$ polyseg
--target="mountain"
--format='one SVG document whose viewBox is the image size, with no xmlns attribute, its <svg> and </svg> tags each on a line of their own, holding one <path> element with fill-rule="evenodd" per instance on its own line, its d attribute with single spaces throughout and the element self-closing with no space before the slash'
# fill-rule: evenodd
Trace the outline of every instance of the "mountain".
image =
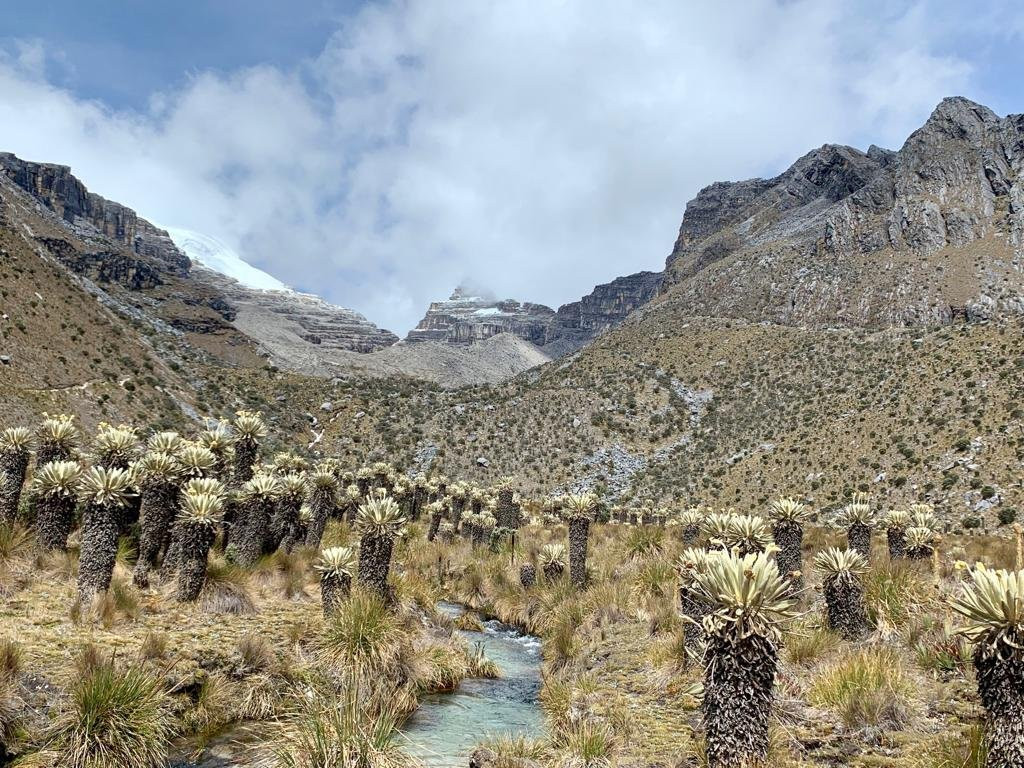
<svg viewBox="0 0 1024 768">
<path fill-rule="evenodd" d="M 678 238 L 666 266 L 666 288 L 695 314 L 799 325 L 877 327 L 931 324 L 1024 312 L 1024 183 L 1024 115 L 998 116 L 985 107 L 960 97 L 943 100 L 925 123 L 895 152 L 872 147 L 865 151 L 830 144 L 808 153 L 777 178 L 711 184 L 686 206 Z"/>
<path fill-rule="evenodd" d="M 835 509 L 854 491 L 868 492 L 884 509 L 927 500 L 952 528 L 994 528 L 1020 512 L 1024 455 L 1024 319 L 1019 307 L 1024 277 L 1024 189 L 1024 115 L 999 116 L 965 99 L 946 99 L 898 151 L 826 146 L 810 152 L 776 178 L 710 185 L 688 204 L 658 293 L 570 356 L 492 386 L 433 394 L 428 404 L 404 398 L 355 405 L 339 413 L 322 438 L 327 447 L 349 438 L 351 424 L 367 424 L 357 435 L 362 450 L 414 465 L 424 456 L 433 457 L 439 470 L 485 484 L 511 472 L 531 491 L 590 486 L 609 498 L 649 498 L 658 502 L 748 506 L 760 512 L 778 494 L 801 496 L 817 510 Z M 373 425 L 389 425 L 386 437 L 375 437 Z"/>
<path fill-rule="evenodd" d="M 59 231 L 52 237 L 35 236 L 35 242 L 76 273 L 118 292 L 120 300 L 193 336 L 190 340 L 215 355 L 235 352 L 214 341 L 215 336 L 224 336 L 232 347 L 249 347 L 255 357 L 277 354 L 285 360 L 300 358 L 315 359 L 319 349 L 368 352 L 394 344 L 398 337 L 373 325 L 358 313 L 294 291 L 270 275 L 249 265 L 237 254 L 212 237 L 180 228 L 166 231 L 141 218 L 133 210 L 89 192 L 66 166 L 26 162 L 7 152 L 0 155 L 0 171 L 11 187 L 34 198 L 38 214 L 50 216 Z M 79 249 L 72 239 L 82 241 Z"/>
<path fill-rule="evenodd" d="M 163 227 L 173 242 L 190 260 L 236 281 L 246 287 L 259 290 L 288 290 L 287 286 L 275 277 L 245 262 L 242 257 L 224 243 L 211 236 L 181 228 Z"/>
<path fill-rule="evenodd" d="M 460 285 L 447 300 L 432 303 L 424 317 L 413 330 L 408 333 L 405 340 L 412 343 L 429 341 L 460 345 L 484 340 L 498 334 L 508 333 L 537 346 L 547 355 L 555 358 L 579 349 L 599 334 L 617 325 L 631 312 L 656 295 L 661 283 L 661 273 L 641 272 L 598 286 L 589 294 L 578 301 L 564 305 L 556 311 L 544 305 L 508 299 L 496 300 L 473 295 Z"/>
</svg>

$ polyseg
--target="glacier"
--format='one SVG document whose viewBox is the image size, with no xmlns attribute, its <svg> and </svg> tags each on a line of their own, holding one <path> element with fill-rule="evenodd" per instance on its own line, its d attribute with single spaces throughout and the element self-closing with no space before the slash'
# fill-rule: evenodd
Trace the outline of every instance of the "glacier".
<svg viewBox="0 0 1024 768">
<path fill-rule="evenodd" d="M 161 227 L 166 230 L 174 244 L 189 257 L 189 259 L 221 274 L 231 278 L 248 287 L 259 290 L 274 291 L 292 291 L 287 285 L 271 275 L 247 263 L 238 253 L 221 241 L 211 236 L 183 228 L 169 227 Z"/>
</svg>

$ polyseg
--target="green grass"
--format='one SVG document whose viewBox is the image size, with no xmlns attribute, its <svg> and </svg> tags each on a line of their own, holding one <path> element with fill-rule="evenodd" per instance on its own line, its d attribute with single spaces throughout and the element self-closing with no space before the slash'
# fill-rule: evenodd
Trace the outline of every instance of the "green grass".
<svg viewBox="0 0 1024 768">
<path fill-rule="evenodd" d="M 54 723 L 48 741 L 48 747 L 58 755 L 58 764 L 67 768 L 144 768 L 160 766 L 164 763 L 172 734 L 172 718 L 163 679 L 149 670 L 137 665 L 115 666 L 112 659 L 88 665 L 84 674 L 70 685 L 69 699 Z"/>
<path fill-rule="evenodd" d="M 911 695 L 915 687 L 905 672 L 900 656 L 892 650 L 879 648 L 868 648 L 861 650 L 848 652 L 840 658 L 824 667 L 813 681 L 808 693 L 809 703 L 836 711 L 847 728 L 880 727 L 890 730 L 900 730 L 906 727 L 911 717 Z"/>
<path fill-rule="evenodd" d="M 369 675 L 385 672 L 399 659 L 407 631 L 398 618 L 375 594 L 359 589 L 354 589 L 350 597 L 340 608 L 327 624 L 318 642 L 320 658 L 337 669 L 356 668 Z"/>
</svg>

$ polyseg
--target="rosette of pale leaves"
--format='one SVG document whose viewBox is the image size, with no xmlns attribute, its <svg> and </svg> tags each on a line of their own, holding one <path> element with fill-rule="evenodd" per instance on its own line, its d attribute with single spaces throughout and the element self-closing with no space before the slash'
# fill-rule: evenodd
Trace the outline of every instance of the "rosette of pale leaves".
<svg viewBox="0 0 1024 768">
<path fill-rule="evenodd" d="M 399 535 L 405 523 L 405 519 L 398 504 L 386 494 L 381 495 L 374 493 L 359 506 L 356 518 L 356 525 L 360 532 L 375 537 L 386 537 Z"/>
<path fill-rule="evenodd" d="M 22 427 L 12 427 L 3 430 L 0 434 L 0 454 L 13 454 L 26 453 L 31 447 L 33 435 L 29 429 Z"/>
<path fill-rule="evenodd" d="M 183 473 L 186 477 L 197 477 L 207 474 L 215 469 L 217 460 L 214 452 L 205 446 L 195 443 L 187 443 L 179 450 L 178 459 L 182 467 Z"/>
<path fill-rule="evenodd" d="M 541 565 L 560 564 L 564 566 L 566 559 L 566 547 L 562 544 L 547 544 L 542 547 L 538 556 L 538 560 Z"/>
<path fill-rule="evenodd" d="M 911 523 L 913 527 L 927 528 L 934 532 L 938 531 L 939 527 L 939 522 L 931 506 L 923 503 L 915 503 L 909 507 Z"/>
<path fill-rule="evenodd" d="M 184 485 L 184 494 L 204 494 L 217 496 L 222 498 L 226 497 L 226 490 L 224 484 L 219 480 L 212 478 L 195 478 L 190 480 Z"/>
<path fill-rule="evenodd" d="M 134 457 L 137 447 L 137 437 L 134 429 L 125 425 L 113 426 L 106 424 L 100 424 L 93 446 L 95 455 L 102 463 L 107 464 L 114 462 L 130 462 Z"/>
<path fill-rule="evenodd" d="M 679 512 L 677 519 L 680 525 L 687 526 L 699 526 L 703 523 L 705 516 L 704 511 L 699 507 L 694 506 L 686 508 Z"/>
<path fill-rule="evenodd" d="M 572 493 L 563 495 L 561 505 L 564 516 L 569 520 L 578 520 L 593 521 L 597 509 L 598 501 L 596 496 L 590 493 Z"/>
<path fill-rule="evenodd" d="M 171 482 L 183 475 L 183 467 L 176 457 L 169 453 L 161 451 L 149 451 L 134 466 L 135 477 L 140 484 L 153 483 Z"/>
<path fill-rule="evenodd" d="M 304 498 L 306 491 L 306 481 L 303 474 L 295 473 L 289 473 L 280 478 L 280 497 L 285 500 L 290 501 L 300 501 Z"/>
<path fill-rule="evenodd" d="M 730 532 L 733 526 L 733 522 L 736 515 L 730 512 L 712 512 L 703 519 L 702 524 L 702 530 L 712 542 L 722 546 L 726 546 L 730 536 Z"/>
<path fill-rule="evenodd" d="M 792 522 L 800 524 L 804 523 L 810 518 L 810 511 L 804 503 L 789 497 L 780 497 L 772 502 L 770 506 L 770 515 L 773 520 L 783 522 Z"/>
<path fill-rule="evenodd" d="M 346 499 L 351 502 L 361 498 L 361 493 L 357 484 L 351 484 L 346 487 L 345 492 Z"/>
<path fill-rule="evenodd" d="M 277 499 L 281 494 L 281 484 L 279 478 L 268 473 L 258 473 L 243 485 L 241 491 L 243 498 L 250 499 Z"/>
<path fill-rule="evenodd" d="M 186 492 L 181 502 L 180 520 L 191 524 L 215 527 L 221 521 L 223 510 L 223 498 L 220 494 L 195 492 Z"/>
<path fill-rule="evenodd" d="M 841 510 L 837 518 L 839 524 L 845 526 L 849 526 L 857 524 L 869 526 L 873 525 L 876 519 L 875 514 L 867 500 L 865 495 L 861 494 L 855 494 L 854 499 Z"/>
<path fill-rule="evenodd" d="M 261 415 L 251 411 L 243 410 L 236 413 L 236 417 L 233 423 L 234 430 L 239 437 L 244 439 L 255 440 L 266 437 L 267 433 L 266 426 Z"/>
<path fill-rule="evenodd" d="M 52 444 L 68 448 L 78 439 L 78 430 L 74 423 L 74 416 L 66 414 L 51 416 L 46 413 L 37 433 L 40 439 Z"/>
<path fill-rule="evenodd" d="M 350 547 L 339 546 L 324 549 L 315 563 L 315 569 L 321 573 L 338 576 L 345 575 L 351 577 L 355 575 L 358 560 L 356 552 Z"/>
<path fill-rule="evenodd" d="M 931 548 L 935 540 L 935 533 L 931 528 L 919 526 L 912 526 L 905 531 L 907 549 L 912 549 Z"/>
<path fill-rule="evenodd" d="M 219 423 L 205 430 L 199 435 L 198 442 L 211 451 L 216 454 L 222 454 L 228 451 L 232 447 L 234 439 L 228 427 L 222 423 Z"/>
<path fill-rule="evenodd" d="M 818 553 L 814 560 L 815 567 L 822 571 L 829 578 L 836 578 L 842 581 L 849 581 L 859 576 L 867 571 L 868 564 L 864 557 L 857 551 L 849 549 L 842 550 L 832 547 Z"/>
<path fill-rule="evenodd" d="M 696 573 L 705 570 L 713 557 L 717 557 L 718 553 L 699 548 L 686 548 L 675 561 L 675 568 L 681 580 L 690 586 L 694 583 Z"/>
<path fill-rule="evenodd" d="M 307 479 L 309 486 L 313 489 L 325 492 L 334 492 L 338 486 L 338 480 L 335 474 L 327 468 L 320 464 L 313 472 L 308 474 Z M 356 491 L 358 494 L 358 489 L 356 486 Z"/>
<path fill-rule="evenodd" d="M 95 466 L 83 473 L 79 480 L 77 491 L 79 500 L 87 504 L 95 504 L 103 506 L 124 506 L 131 495 L 131 487 L 133 483 L 133 475 L 131 471 L 115 468 L 111 469 L 100 466 Z"/>
<path fill-rule="evenodd" d="M 766 551 L 775 545 L 770 525 L 761 516 L 739 515 L 732 515 L 725 533 L 725 542 L 728 547 L 736 547 L 748 551 Z"/>
<path fill-rule="evenodd" d="M 752 554 L 741 557 L 726 551 L 712 554 L 704 569 L 695 571 L 694 583 L 701 596 L 708 601 L 711 609 L 702 622 L 707 633 L 735 645 L 753 634 L 778 640 L 781 622 L 797 616 L 790 583 L 780 575 L 774 561 L 763 554 Z"/>
<path fill-rule="evenodd" d="M 57 461 L 48 463 L 35 472 L 32 484 L 32 490 L 36 495 L 44 497 L 63 497 L 70 498 L 77 495 L 78 483 L 82 473 L 82 469 L 78 462 L 70 461 Z"/>
<path fill-rule="evenodd" d="M 303 458 L 291 452 L 280 452 L 273 457 L 272 466 L 274 472 L 284 475 L 304 472 L 308 467 L 308 462 Z"/>
<path fill-rule="evenodd" d="M 159 452 L 171 454 L 175 454 L 182 446 L 184 442 L 180 434 L 174 431 L 160 431 L 151 435 L 147 442 L 147 450 L 151 452 Z"/>
<path fill-rule="evenodd" d="M 991 651 L 1002 651 L 1019 654 L 1024 648 L 1024 571 L 991 570 L 980 564 L 970 572 L 972 583 L 964 585 L 962 594 L 954 599 L 951 608 L 965 619 L 965 624 L 957 630 L 973 642 L 987 645 Z"/>
<path fill-rule="evenodd" d="M 895 529 L 905 529 L 911 524 L 911 516 L 908 510 L 891 510 L 886 516 L 884 522 L 886 528 Z"/>
</svg>

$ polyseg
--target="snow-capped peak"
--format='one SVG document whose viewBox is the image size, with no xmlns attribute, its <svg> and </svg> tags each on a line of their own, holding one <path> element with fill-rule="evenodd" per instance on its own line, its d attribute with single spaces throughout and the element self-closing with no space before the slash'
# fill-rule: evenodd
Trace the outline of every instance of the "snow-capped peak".
<svg viewBox="0 0 1024 768">
<path fill-rule="evenodd" d="M 197 232 L 180 228 L 164 227 L 174 244 L 187 255 L 189 259 L 217 272 L 231 278 L 248 287 L 260 290 L 272 290 L 291 291 L 289 287 L 273 276 L 247 263 L 238 253 L 222 242 L 213 237 Z"/>
</svg>

